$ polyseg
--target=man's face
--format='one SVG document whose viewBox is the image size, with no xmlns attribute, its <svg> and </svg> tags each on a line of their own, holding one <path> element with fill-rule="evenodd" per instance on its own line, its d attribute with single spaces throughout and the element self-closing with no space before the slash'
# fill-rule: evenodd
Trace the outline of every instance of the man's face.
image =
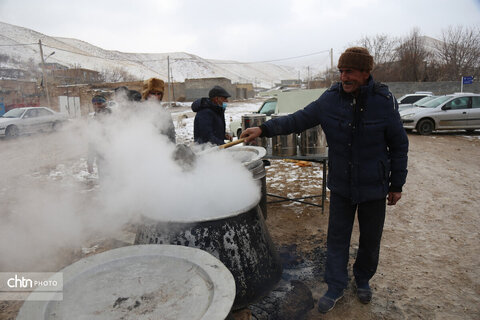
<svg viewBox="0 0 480 320">
<path fill-rule="evenodd" d="M 151 99 L 155 99 L 159 101 L 162 101 L 163 97 L 163 92 L 155 91 L 151 91 L 153 92 L 150 92 L 148 97 L 149 101 Z"/>
<path fill-rule="evenodd" d="M 357 70 L 358 69 L 341 68 L 343 69 L 339 69 L 340 73 L 340 79 L 342 83 L 343 90 L 348 93 L 353 93 L 358 90 L 360 86 L 367 84 L 367 80 L 369 77 L 369 72 Z"/>
<path fill-rule="evenodd" d="M 224 97 L 217 96 L 212 99 L 213 102 L 220 106 L 225 102 L 228 102 L 228 98 Z"/>
</svg>

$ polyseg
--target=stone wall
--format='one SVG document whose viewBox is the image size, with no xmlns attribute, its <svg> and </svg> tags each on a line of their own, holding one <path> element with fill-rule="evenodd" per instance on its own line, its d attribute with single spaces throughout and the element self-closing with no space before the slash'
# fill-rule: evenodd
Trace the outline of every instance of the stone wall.
<svg viewBox="0 0 480 320">
<path fill-rule="evenodd" d="M 0 97 L 3 98 L 3 102 L 7 110 L 14 106 L 32 106 L 47 105 L 43 90 L 35 81 L 27 81 L 8 79 L 0 79 Z"/>
<path fill-rule="evenodd" d="M 204 97 L 208 97 L 208 91 L 216 85 L 223 87 L 231 96 L 231 100 L 236 100 L 236 86 L 232 84 L 230 79 L 220 77 L 218 78 L 213 78 L 191 79 L 185 79 L 186 101 L 193 101 L 199 98 Z"/>
<path fill-rule="evenodd" d="M 409 93 L 413 93 L 417 91 L 429 91 L 436 95 L 441 95 L 448 94 L 461 91 L 461 85 L 460 80 L 458 81 L 427 82 L 385 82 L 389 87 L 390 91 L 398 98 L 404 95 Z M 474 81 L 473 84 L 467 84 L 463 85 L 463 92 L 480 93 L 480 81 Z"/>
</svg>

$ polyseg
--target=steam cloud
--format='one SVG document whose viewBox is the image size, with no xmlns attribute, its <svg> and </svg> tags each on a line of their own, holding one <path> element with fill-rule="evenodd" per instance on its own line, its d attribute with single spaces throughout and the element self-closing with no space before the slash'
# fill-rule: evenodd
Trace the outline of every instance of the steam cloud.
<svg viewBox="0 0 480 320">
<path fill-rule="evenodd" d="M 243 164 L 226 151 L 200 152 L 192 168 L 185 168 L 172 158 L 176 146 L 158 131 L 168 125 L 170 114 L 155 104 L 143 103 L 130 103 L 119 107 L 100 124 L 93 122 L 79 128 L 66 128 L 62 134 L 55 134 L 55 139 L 62 139 L 61 144 L 83 146 L 85 153 L 80 158 L 74 153 L 68 164 L 59 167 L 57 163 L 51 163 L 39 170 L 50 174 L 39 174 L 33 166 L 29 171 L 31 176 L 21 179 L 10 176 L 9 180 L 18 179 L 11 190 L 0 195 L 8 200 L 1 211 L 2 223 L 0 227 L 0 271 L 47 271 L 61 259 L 61 249 L 67 247 L 78 247 L 91 237 L 107 237 L 118 232 L 127 222 L 134 222 L 143 215 L 160 221 L 184 221 L 195 222 L 227 216 L 242 212 L 257 203 L 260 197 L 260 187 Z M 92 178 L 86 171 L 86 146 L 90 140 L 104 157 L 106 170 L 100 172 L 99 185 L 89 190 Z M 19 165 L 32 166 L 32 157 L 39 157 L 39 154 L 30 154 L 21 159 Z"/>
</svg>

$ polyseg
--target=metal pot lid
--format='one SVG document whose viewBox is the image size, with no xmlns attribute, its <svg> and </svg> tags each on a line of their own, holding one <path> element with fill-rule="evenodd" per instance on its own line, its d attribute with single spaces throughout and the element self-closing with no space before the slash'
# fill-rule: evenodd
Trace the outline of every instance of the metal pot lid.
<svg viewBox="0 0 480 320">
<path fill-rule="evenodd" d="M 17 319 L 21 320 L 34 319 L 87 319 L 91 320 L 124 319 L 164 319 L 168 320 L 187 319 L 225 319 L 230 311 L 235 297 L 235 282 L 231 273 L 219 260 L 209 253 L 199 249 L 189 247 L 172 245 L 136 245 L 115 249 L 85 258 L 63 269 L 63 301 L 26 301 L 20 310 Z"/>
<path fill-rule="evenodd" d="M 265 114 L 257 113 L 250 113 L 252 114 L 248 114 L 242 115 L 242 119 L 247 118 L 265 118 L 266 120 L 266 116 Z"/>
<path fill-rule="evenodd" d="M 263 158 L 266 154 L 266 149 L 262 147 L 254 146 L 237 146 L 239 145 L 226 149 L 224 149 L 232 154 L 233 158 L 241 162 L 248 167 L 248 165 Z"/>
</svg>

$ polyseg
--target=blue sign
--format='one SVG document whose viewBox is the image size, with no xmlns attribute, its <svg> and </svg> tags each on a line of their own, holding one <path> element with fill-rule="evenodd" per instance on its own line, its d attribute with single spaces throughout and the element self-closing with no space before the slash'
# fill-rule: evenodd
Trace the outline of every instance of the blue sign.
<svg viewBox="0 0 480 320">
<path fill-rule="evenodd" d="M 465 77 L 462 77 L 463 84 L 472 84 L 473 82 L 473 76 L 469 76 Z"/>
</svg>

